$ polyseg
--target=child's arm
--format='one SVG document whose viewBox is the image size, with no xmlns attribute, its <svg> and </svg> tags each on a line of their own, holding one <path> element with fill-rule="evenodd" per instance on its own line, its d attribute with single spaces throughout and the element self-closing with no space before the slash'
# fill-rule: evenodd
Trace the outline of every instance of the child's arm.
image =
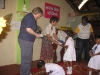
<svg viewBox="0 0 100 75">
<path fill-rule="evenodd" d="M 65 45 L 64 48 L 68 48 L 68 45 Z"/>
<path fill-rule="evenodd" d="M 100 55 L 100 52 L 99 52 L 95 54 L 94 53 L 94 57 L 96 55 Z"/>
<path fill-rule="evenodd" d="M 46 75 L 49 75 L 48 71 L 47 73 L 46 71 Z"/>
<path fill-rule="evenodd" d="M 93 57 L 95 55 L 92 53 L 90 53 L 90 56 Z"/>
<path fill-rule="evenodd" d="M 50 70 L 50 72 L 46 72 L 46 75 L 48 75 L 52 73 L 53 71 Z"/>
</svg>

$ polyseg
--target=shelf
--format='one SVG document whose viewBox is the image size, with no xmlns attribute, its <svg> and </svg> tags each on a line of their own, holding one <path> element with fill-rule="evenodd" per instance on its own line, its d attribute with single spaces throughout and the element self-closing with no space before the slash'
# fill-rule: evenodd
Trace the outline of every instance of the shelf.
<svg viewBox="0 0 100 75">
<path fill-rule="evenodd" d="M 16 12 L 22 15 L 25 15 L 29 13 L 29 11 L 24 11 L 26 12 L 22 11 L 18 11 Z"/>
</svg>

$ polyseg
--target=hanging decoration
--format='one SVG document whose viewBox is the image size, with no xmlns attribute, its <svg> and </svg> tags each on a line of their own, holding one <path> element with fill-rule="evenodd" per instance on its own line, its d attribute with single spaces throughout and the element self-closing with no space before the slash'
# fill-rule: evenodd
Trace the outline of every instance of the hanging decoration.
<svg viewBox="0 0 100 75">
<path fill-rule="evenodd" d="M 10 14 L 9 14 L 3 17 L 0 17 L 0 35 L 2 33 L 3 29 L 3 27 L 7 27 L 5 26 L 10 25 L 12 17 L 12 13 Z"/>
</svg>

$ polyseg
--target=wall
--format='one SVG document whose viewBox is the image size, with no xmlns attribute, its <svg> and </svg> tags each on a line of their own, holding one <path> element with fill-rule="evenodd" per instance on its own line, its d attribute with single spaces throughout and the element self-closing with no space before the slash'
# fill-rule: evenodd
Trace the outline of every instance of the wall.
<svg viewBox="0 0 100 75">
<path fill-rule="evenodd" d="M 12 64 L 16 63 L 15 59 L 16 61 L 16 54 L 15 56 L 16 52 L 16 51 L 15 47 L 16 49 L 15 38 L 16 34 L 14 33 L 17 31 L 12 30 L 8 31 L 5 33 L 5 32 L 1 34 L 0 35 L 0 66 L 5 65 Z M 0 17 L 4 16 L 10 13 L 13 13 L 13 18 L 11 19 L 15 20 L 16 18 L 16 0 L 5 0 L 5 9 L 0 9 Z"/>
<path fill-rule="evenodd" d="M 6 38 L 2 39 L 2 41 L 0 43 L 0 66 L 12 64 L 15 64 L 16 62 L 16 45 L 15 41 L 16 39 L 14 38 L 18 37 L 16 35 L 16 31 L 12 30 L 8 32 L 7 33 Z M 57 26 L 58 27 L 62 25 L 62 26 L 66 26 L 67 14 L 68 13 L 73 12 L 72 8 L 68 5 L 69 4 L 64 1 L 66 0 L 58 0 L 60 1 L 56 0 L 30 0 L 30 9 L 31 11 L 34 7 L 38 7 L 37 6 L 42 8 L 44 11 L 44 6 L 45 2 L 50 3 L 55 5 L 60 6 L 60 20 Z M 5 15 L 9 13 L 13 13 L 13 20 L 17 19 L 16 18 L 16 4 L 17 0 L 6 0 L 6 4 L 5 9 L 0 9 L 0 16 L 1 16 Z M 35 43 L 34 44 L 33 59 L 34 60 L 38 60 L 40 56 L 41 46 L 41 39 L 36 39 Z M 46 24 L 47 25 L 49 23 L 49 19 L 43 17 L 39 19 L 38 22 L 38 26 L 39 24 L 42 28 L 43 30 Z"/>
<path fill-rule="evenodd" d="M 76 16 L 74 21 L 71 22 L 71 27 L 73 31 L 75 30 L 77 26 L 81 23 L 81 17 L 83 16 Z"/>
</svg>

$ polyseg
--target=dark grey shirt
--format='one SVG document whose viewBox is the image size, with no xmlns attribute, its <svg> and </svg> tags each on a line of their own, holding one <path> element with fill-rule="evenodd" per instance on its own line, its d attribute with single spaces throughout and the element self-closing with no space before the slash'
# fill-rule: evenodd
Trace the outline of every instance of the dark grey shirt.
<svg viewBox="0 0 100 75">
<path fill-rule="evenodd" d="M 26 28 L 30 28 L 35 31 L 37 30 L 37 25 L 34 17 L 32 13 L 29 13 L 22 19 L 21 24 L 20 32 L 18 38 L 24 40 L 34 42 L 34 41 L 36 37 L 35 36 L 31 34 L 26 31 Z"/>
</svg>

